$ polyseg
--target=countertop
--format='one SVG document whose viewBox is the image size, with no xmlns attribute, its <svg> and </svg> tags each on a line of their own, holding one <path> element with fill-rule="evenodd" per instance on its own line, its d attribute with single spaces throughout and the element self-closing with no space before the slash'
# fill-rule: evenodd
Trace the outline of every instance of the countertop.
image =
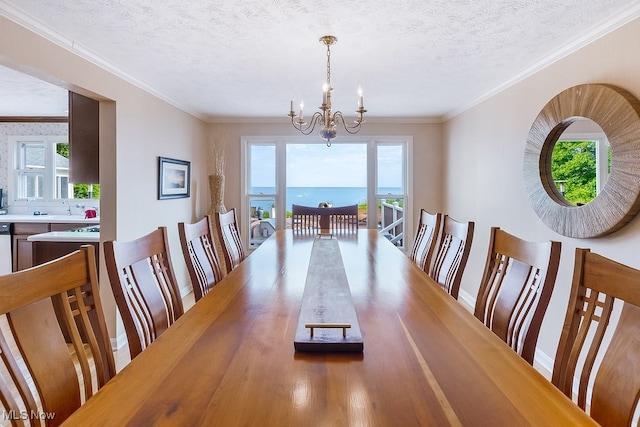
<svg viewBox="0 0 640 427">
<path fill-rule="evenodd" d="M 84 215 L 40 215 L 21 215 L 9 214 L 7 215 L 0 215 L 0 222 L 7 223 L 13 223 L 17 222 L 28 223 L 67 223 L 96 224 L 100 224 L 100 218 L 85 218 Z"/>
<path fill-rule="evenodd" d="M 82 232 L 60 231 L 53 231 L 55 232 L 50 232 L 32 235 L 27 237 L 27 241 L 36 242 L 40 241 L 53 242 L 81 242 L 91 243 L 100 241 L 100 232 Z"/>
</svg>

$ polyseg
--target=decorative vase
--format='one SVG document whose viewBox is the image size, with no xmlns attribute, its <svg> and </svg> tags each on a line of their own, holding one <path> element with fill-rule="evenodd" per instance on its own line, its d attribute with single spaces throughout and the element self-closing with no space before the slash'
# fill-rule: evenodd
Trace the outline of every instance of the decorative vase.
<svg viewBox="0 0 640 427">
<path fill-rule="evenodd" d="M 215 174 L 213 175 L 209 175 L 209 186 L 210 190 L 211 206 L 209 211 L 210 215 L 215 216 L 216 213 L 226 213 L 227 210 L 224 204 L 224 190 L 225 176 L 223 175 Z"/>
<path fill-rule="evenodd" d="M 225 179 L 224 175 L 216 174 L 208 176 L 211 202 L 211 206 L 209 210 L 209 214 L 214 226 L 214 243 L 217 254 L 219 258 L 220 266 L 222 271 L 227 274 L 225 261 L 224 263 L 223 249 L 217 227 L 218 219 L 218 213 L 226 213 L 227 210 L 224 204 L 224 187 Z"/>
</svg>

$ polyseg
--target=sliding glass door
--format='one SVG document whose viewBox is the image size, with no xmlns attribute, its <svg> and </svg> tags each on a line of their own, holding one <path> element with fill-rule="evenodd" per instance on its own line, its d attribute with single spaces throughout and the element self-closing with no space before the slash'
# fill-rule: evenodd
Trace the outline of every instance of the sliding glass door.
<svg viewBox="0 0 640 427">
<path fill-rule="evenodd" d="M 243 173 L 245 193 L 241 216 L 248 228 L 248 243 L 250 248 L 256 248 L 277 229 L 290 227 L 291 208 L 293 204 L 309 206 L 343 206 L 357 204 L 359 208 L 359 227 L 364 228 L 377 228 L 396 245 L 403 247 L 406 222 L 412 215 L 405 215 L 405 210 L 410 200 L 408 162 L 411 138 L 366 139 L 354 138 L 334 143 L 328 148 L 324 142 L 295 139 L 243 138 L 244 169 Z"/>
</svg>

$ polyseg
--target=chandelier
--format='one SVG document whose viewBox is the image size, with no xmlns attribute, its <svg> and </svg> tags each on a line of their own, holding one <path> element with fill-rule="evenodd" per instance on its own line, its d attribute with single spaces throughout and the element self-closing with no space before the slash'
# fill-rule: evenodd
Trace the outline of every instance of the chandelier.
<svg viewBox="0 0 640 427">
<path fill-rule="evenodd" d="M 358 88 L 358 102 L 357 117 L 353 126 L 348 126 L 342 112 L 338 111 L 332 114 L 331 96 L 332 90 L 330 77 L 330 46 L 338 41 L 335 36 L 328 35 L 320 38 L 319 41 L 327 46 L 327 78 L 326 82 L 323 86 L 323 100 L 318 112 L 315 112 L 308 123 L 305 122 L 303 114 L 304 102 L 300 103 L 299 115 L 296 115 L 293 105 L 294 101 L 291 99 L 290 111 L 288 115 L 291 119 L 292 125 L 299 131 L 305 135 L 309 135 L 315 129 L 316 125 L 322 126 L 320 134 L 327 142 L 327 146 L 331 146 L 331 140 L 337 136 L 336 124 L 341 122 L 343 127 L 349 134 L 354 134 L 358 132 L 364 122 L 363 114 L 368 111 L 363 106 L 362 88 Z"/>
</svg>

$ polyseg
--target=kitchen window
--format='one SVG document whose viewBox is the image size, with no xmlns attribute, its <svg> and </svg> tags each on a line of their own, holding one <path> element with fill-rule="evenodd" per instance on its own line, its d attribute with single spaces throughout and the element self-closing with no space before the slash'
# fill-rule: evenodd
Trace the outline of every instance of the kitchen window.
<svg viewBox="0 0 640 427">
<path fill-rule="evenodd" d="M 13 149 L 13 158 L 14 162 L 12 187 L 14 191 L 14 199 L 18 201 L 49 201 L 71 199 L 99 198 L 99 185 L 69 183 L 69 144 L 65 137 L 57 136 L 39 136 L 35 137 L 23 136 L 9 137 L 10 145 Z"/>
</svg>

